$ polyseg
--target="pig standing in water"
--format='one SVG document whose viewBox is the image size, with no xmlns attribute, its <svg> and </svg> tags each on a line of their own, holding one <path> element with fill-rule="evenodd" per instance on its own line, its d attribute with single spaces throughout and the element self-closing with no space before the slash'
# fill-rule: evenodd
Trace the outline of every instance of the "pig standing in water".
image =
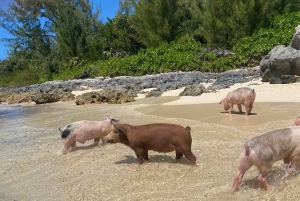
<svg viewBox="0 0 300 201">
<path fill-rule="evenodd" d="M 245 105 L 246 110 L 245 114 L 248 115 L 250 114 L 253 107 L 253 105 L 256 95 L 255 90 L 247 87 L 241 87 L 243 88 L 239 88 L 227 94 L 226 98 L 222 99 L 219 103 L 219 104 L 223 103 L 224 105 L 224 109 L 226 112 L 229 108 L 229 114 L 231 114 L 233 109 L 233 105 L 236 104 L 237 104 L 238 108 L 240 113 L 242 113 L 242 109 L 241 104 Z"/>
<path fill-rule="evenodd" d="M 235 191 L 241 183 L 244 175 L 247 170 L 253 165 L 257 167 L 260 172 L 257 178 L 260 185 L 263 189 L 268 189 L 269 185 L 266 180 L 266 178 L 272 167 L 272 164 L 277 161 L 283 159 L 285 165 L 289 167 L 288 172 L 290 173 L 296 170 L 298 166 L 299 159 L 300 153 L 300 127 L 296 126 L 284 128 L 268 131 L 258 136 L 251 138 L 245 145 L 243 150 L 240 155 L 239 160 L 238 167 L 238 171 L 234 179 L 232 187 L 232 191 Z"/>
<path fill-rule="evenodd" d="M 298 116 L 294 123 L 295 126 L 299 126 L 300 124 L 300 117 Z"/>
<path fill-rule="evenodd" d="M 84 143 L 89 140 L 94 139 L 94 145 L 98 145 L 100 138 L 104 144 L 105 142 L 103 138 L 106 135 L 112 130 L 113 126 L 112 127 L 112 122 L 120 122 L 117 120 L 113 119 L 108 116 L 106 120 L 104 121 L 80 121 L 72 123 L 68 125 L 63 128 L 58 128 L 61 133 L 62 142 L 64 143 L 63 149 L 62 150 L 63 154 L 66 154 L 69 148 L 71 147 L 71 149 L 75 147 L 76 141 L 82 143 Z"/>
<path fill-rule="evenodd" d="M 148 154 L 148 150 L 151 150 L 159 152 L 170 152 L 175 150 L 176 154 L 176 159 L 180 159 L 184 155 L 189 159 L 192 165 L 196 165 L 196 158 L 191 149 L 192 139 L 190 133 L 191 128 L 188 126 L 185 128 L 179 125 L 174 124 L 158 123 L 145 125 L 135 126 L 127 124 L 114 124 L 114 129 L 106 136 L 104 138 L 107 142 L 114 143 L 120 142 L 128 146 L 133 149 L 137 157 L 138 163 L 142 164 L 144 160 L 149 160 Z"/>
</svg>

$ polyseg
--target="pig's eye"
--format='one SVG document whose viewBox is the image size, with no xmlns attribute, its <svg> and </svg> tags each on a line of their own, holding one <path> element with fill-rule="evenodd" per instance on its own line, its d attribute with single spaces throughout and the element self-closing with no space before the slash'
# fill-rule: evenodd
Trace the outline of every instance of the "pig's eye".
<svg viewBox="0 0 300 201">
<path fill-rule="evenodd" d="M 115 134 L 118 134 L 118 131 L 114 131 Z"/>
</svg>

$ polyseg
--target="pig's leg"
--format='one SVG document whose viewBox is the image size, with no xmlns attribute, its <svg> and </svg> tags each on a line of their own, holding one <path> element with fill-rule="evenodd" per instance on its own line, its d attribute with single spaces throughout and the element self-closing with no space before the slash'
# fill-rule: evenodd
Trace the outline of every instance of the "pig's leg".
<svg viewBox="0 0 300 201">
<path fill-rule="evenodd" d="M 246 109 L 246 113 L 244 114 L 249 115 L 251 114 L 252 107 L 253 109 L 253 104 L 245 104 Z"/>
<path fill-rule="evenodd" d="M 267 166 L 263 165 L 264 166 L 259 166 L 258 168 L 260 172 L 260 173 L 257 178 L 258 181 L 261 187 L 266 190 L 269 188 L 269 185 L 266 180 L 268 174 L 271 170 L 272 164 L 267 164 Z"/>
<path fill-rule="evenodd" d="M 63 147 L 62 152 L 63 154 L 67 154 L 67 152 L 69 148 L 69 146 L 65 144 Z"/>
<path fill-rule="evenodd" d="M 100 138 L 94 138 L 94 145 L 97 146 L 99 144 Z M 102 139 L 102 141 L 103 141 L 103 140 Z"/>
<path fill-rule="evenodd" d="M 196 157 L 195 156 L 191 151 L 190 146 L 189 148 L 185 148 L 181 149 L 183 154 L 185 155 L 185 157 L 189 159 L 192 165 L 196 165 Z"/>
<path fill-rule="evenodd" d="M 101 140 L 102 140 L 102 144 L 105 145 L 106 144 L 106 140 L 105 142 L 104 137 L 102 137 Z"/>
<path fill-rule="evenodd" d="M 146 150 L 145 148 L 142 153 L 143 155 L 143 159 L 145 159 L 145 160 L 149 161 L 148 152 L 147 148 Z"/>
<path fill-rule="evenodd" d="M 77 149 L 76 145 L 76 141 L 74 141 L 71 145 L 71 151 L 73 151 Z"/>
<path fill-rule="evenodd" d="M 228 103 L 229 107 L 229 114 L 232 114 L 233 108 L 233 104 L 232 103 Z"/>
<path fill-rule="evenodd" d="M 242 113 L 242 108 L 241 104 L 237 104 L 239 112 Z"/>
<path fill-rule="evenodd" d="M 138 163 L 139 164 L 141 165 L 143 162 L 143 149 L 135 147 L 136 148 L 133 148 L 134 151 L 137 157 Z"/>
<path fill-rule="evenodd" d="M 259 174 L 257 178 L 258 181 L 261 187 L 266 190 L 269 188 L 269 184 L 267 183 L 266 178 L 268 174 L 268 172 L 263 172 Z"/>
<path fill-rule="evenodd" d="M 183 154 L 176 150 L 175 153 L 176 151 L 176 158 L 174 159 L 180 159 L 183 155 Z"/>
<path fill-rule="evenodd" d="M 293 156 L 293 157 L 291 161 L 291 165 L 289 169 L 289 173 L 291 173 L 297 170 L 299 161 L 299 157 L 300 156 L 297 155 Z"/>
<path fill-rule="evenodd" d="M 69 140 L 67 139 L 62 139 L 62 141 L 64 145 L 62 149 L 62 153 L 65 154 L 67 154 L 68 150 L 70 146 Z"/>
<path fill-rule="evenodd" d="M 238 171 L 234 179 L 231 191 L 233 192 L 234 191 L 239 187 L 242 182 L 243 177 L 246 171 L 250 169 L 252 165 L 252 164 L 245 154 L 245 152 L 243 151 L 240 156 L 238 168 Z"/>
</svg>

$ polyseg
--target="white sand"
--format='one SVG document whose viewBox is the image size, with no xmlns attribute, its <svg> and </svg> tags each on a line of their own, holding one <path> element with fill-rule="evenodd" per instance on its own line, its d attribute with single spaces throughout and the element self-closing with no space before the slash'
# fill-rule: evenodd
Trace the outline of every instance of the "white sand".
<svg viewBox="0 0 300 201">
<path fill-rule="evenodd" d="M 254 88 L 256 93 L 256 97 L 255 102 L 300 102 L 300 83 L 284 84 L 271 84 L 261 81 L 261 79 L 257 79 L 246 83 L 236 84 L 228 88 L 219 90 L 215 93 L 204 93 L 200 96 L 193 97 L 191 96 L 183 96 L 178 100 L 166 103 L 163 105 L 180 105 L 191 104 L 212 103 L 218 103 L 222 99 L 226 97 L 229 92 L 241 87 L 249 87 Z M 166 96 L 171 94 L 177 96 L 184 89 L 179 89 L 172 92 L 167 92 L 162 95 Z"/>
</svg>

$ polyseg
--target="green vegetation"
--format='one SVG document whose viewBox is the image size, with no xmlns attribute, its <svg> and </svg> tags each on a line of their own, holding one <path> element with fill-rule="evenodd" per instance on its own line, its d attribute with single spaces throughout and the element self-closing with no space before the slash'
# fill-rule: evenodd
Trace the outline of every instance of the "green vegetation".
<svg viewBox="0 0 300 201">
<path fill-rule="evenodd" d="M 219 72 L 242 66 L 255 66 L 275 45 L 289 45 L 295 28 L 300 22 L 300 12 L 291 12 L 300 10 L 300 2 L 295 0 L 256 0 L 244 1 L 238 0 L 229 3 L 224 0 L 193 0 L 189 1 L 181 0 L 120 0 L 120 9 L 116 17 L 103 24 L 99 19 L 100 7 L 93 13 L 92 6 L 88 0 L 15 0 L 10 4 L 8 12 L 0 10 L 0 26 L 8 30 L 15 37 L 10 39 L 0 39 L 6 42 L 10 48 L 9 58 L 0 62 L 0 86 L 20 86 L 58 79 L 72 79 L 87 70 L 91 76 L 110 76 L 131 75 L 136 76 L 177 71 L 186 71 Z M 212 52 L 213 48 L 226 49 L 234 53 L 228 56 L 217 58 Z"/>
</svg>

